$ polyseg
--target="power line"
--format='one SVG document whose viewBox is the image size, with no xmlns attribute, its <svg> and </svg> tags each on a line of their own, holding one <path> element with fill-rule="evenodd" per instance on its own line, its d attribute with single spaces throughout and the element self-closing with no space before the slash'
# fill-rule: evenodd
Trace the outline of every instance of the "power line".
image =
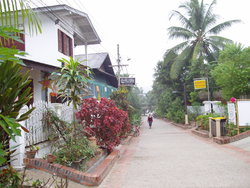
<svg viewBox="0 0 250 188">
<path fill-rule="evenodd" d="M 77 32 L 79 32 L 74 29 L 76 28 L 72 29 L 74 28 L 64 19 L 58 15 L 56 15 L 53 11 L 44 1 L 40 0 L 36 0 L 36 4 L 34 1 L 30 0 L 31 3 L 37 8 L 41 8 L 37 3 L 39 3 L 40 4 L 47 10 L 49 14 L 46 14 L 46 16 L 48 16 L 54 23 L 56 19 L 57 21 L 57 19 L 61 21 L 61 23 L 68 27 L 64 29 L 69 30 L 70 30 L 70 32 L 74 33 L 75 31 L 80 37 L 82 36 L 78 33 Z M 95 47 L 94 49 L 93 47 L 88 45 L 88 49 L 89 48 L 96 52 L 99 57 L 100 55 L 98 54 L 102 51 L 97 51 Z M 62 5 L 62 1 L 56 0 L 59 5 Z M 102 47 L 107 51 L 104 46 L 100 45 Z M 83 40 L 85 41 L 85 39 L 83 36 Z"/>
</svg>

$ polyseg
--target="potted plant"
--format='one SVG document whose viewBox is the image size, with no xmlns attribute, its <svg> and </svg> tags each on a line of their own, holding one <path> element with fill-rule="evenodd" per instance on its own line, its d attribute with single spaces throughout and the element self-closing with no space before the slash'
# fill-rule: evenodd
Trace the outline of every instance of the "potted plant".
<svg viewBox="0 0 250 188">
<path fill-rule="evenodd" d="M 32 145 L 30 148 L 30 149 L 31 150 L 26 152 L 26 157 L 31 159 L 35 158 L 35 156 L 37 152 L 40 148 L 41 147 L 37 146 Z"/>
<path fill-rule="evenodd" d="M 50 92 L 50 97 L 51 103 L 56 103 L 57 97 L 57 93 L 55 92 Z"/>
<path fill-rule="evenodd" d="M 52 163 L 55 162 L 56 158 L 56 156 L 52 154 L 48 154 L 47 157 L 47 161 L 48 163 Z"/>
</svg>

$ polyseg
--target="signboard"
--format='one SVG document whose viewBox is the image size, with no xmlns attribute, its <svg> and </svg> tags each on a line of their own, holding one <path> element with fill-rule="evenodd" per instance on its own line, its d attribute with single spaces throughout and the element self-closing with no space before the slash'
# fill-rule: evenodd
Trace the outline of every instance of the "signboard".
<svg viewBox="0 0 250 188">
<path fill-rule="evenodd" d="M 135 85 L 135 78 L 125 77 L 121 78 L 120 79 L 120 85 L 123 86 L 131 86 Z"/>
<path fill-rule="evenodd" d="M 237 100 L 237 108 L 238 124 L 240 126 L 250 126 L 250 117 L 249 113 L 250 105 L 250 100 L 246 100 L 246 99 L 244 100 Z"/>
<path fill-rule="evenodd" d="M 197 89 L 205 89 L 206 87 L 206 79 L 196 79 L 198 80 L 194 80 L 194 88 Z"/>
<path fill-rule="evenodd" d="M 234 123 L 232 124 L 236 125 L 236 115 L 235 104 L 233 103 L 227 103 L 228 113 L 228 122 L 230 123 Z"/>
</svg>

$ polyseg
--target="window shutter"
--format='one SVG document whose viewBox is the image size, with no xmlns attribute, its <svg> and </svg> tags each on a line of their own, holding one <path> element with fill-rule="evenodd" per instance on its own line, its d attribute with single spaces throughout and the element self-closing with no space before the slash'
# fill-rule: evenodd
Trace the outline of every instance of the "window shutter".
<svg viewBox="0 0 250 188">
<path fill-rule="evenodd" d="M 72 44 L 73 41 L 70 37 L 69 46 L 70 54 L 69 55 L 73 57 L 73 42 Z"/>
<path fill-rule="evenodd" d="M 58 51 L 62 53 L 63 53 L 63 45 L 62 34 L 63 36 L 62 30 L 61 32 L 58 28 Z"/>
<path fill-rule="evenodd" d="M 64 33 L 63 34 L 63 54 L 68 55 L 69 55 L 67 52 L 67 48 L 68 50 L 67 46 L 67 42 L 68 38 L 67 40 L 68 36 Z"/>
</svg>

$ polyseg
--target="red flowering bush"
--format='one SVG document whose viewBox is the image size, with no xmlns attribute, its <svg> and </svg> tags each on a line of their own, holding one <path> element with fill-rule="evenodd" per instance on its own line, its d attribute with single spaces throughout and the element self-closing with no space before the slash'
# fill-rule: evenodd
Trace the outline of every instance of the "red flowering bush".
<svg viewBox="0 0 250 188">
<path fill-rule="evenodd" d="M 131 129 L 131 124 L 130 126 L 127 112 L 123 111 L 116 107 L 114 101 L 104 98 L 102 98 L 100 102 L 93 98 L 85 99 L 84 100 L 80 111 L 76 113 L 76 117 L 82 125 L 85 132 L 92 136 L 95 136 L 97 140 L 97 145 L 106 148 L 110 151 L 112 151 L 114 147 L 120 144 L 121 138 L 126 137 Z"/>
</svg>

